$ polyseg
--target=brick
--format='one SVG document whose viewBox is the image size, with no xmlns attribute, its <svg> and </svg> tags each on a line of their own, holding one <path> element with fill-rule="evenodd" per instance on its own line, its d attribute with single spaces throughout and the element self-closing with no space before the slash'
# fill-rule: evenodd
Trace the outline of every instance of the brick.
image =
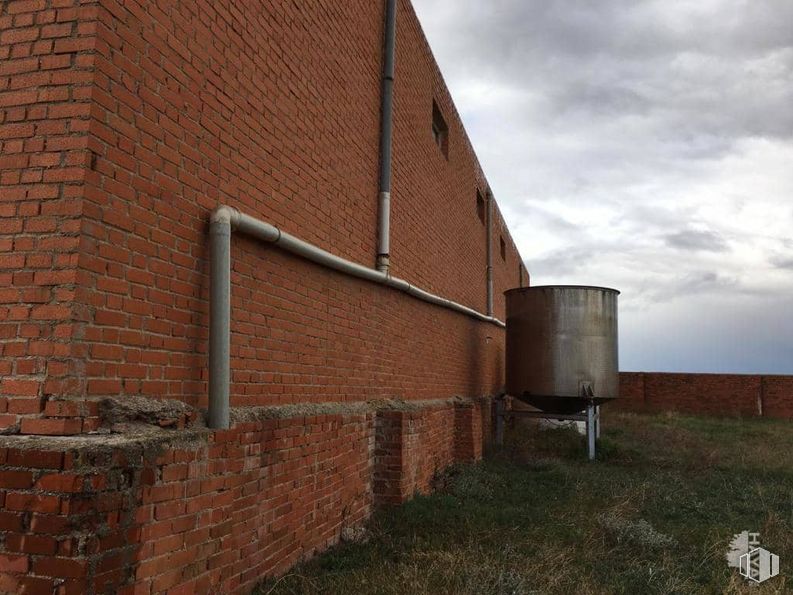
<svg viewBox="0 0 793 595">
<path fill-rule="evenodd" d="M 15 0 L 8 2 L 6 10 L 7 10 L 8 14 L 16 14 L 43 10 L 46 5 L 45 0 Z"/>
<path fill-rule="evenodd" d="M 51 537 L 46 536 L 28 535 L 8 535 L 6 538 L 6 548 L 8 551 L 19 552 L 38 555 L 54 555 L 57 550 L 57 541 Z"/>
<path fill-rule="evenodd" d="M 7 464 L 16 467 L 29 467 L 39 469 L 60 469 L 63 465 L 63 458 L 64 456 L 62 452 L 34 450 L 35 449 L 9 449 L 7 455 Z"/>
<path fill-rule="evenodd" d="M 22 530 L 24 517 L 21 513 L 16 513 L 0 511 L 0 531 L 18 532 Z"/>
<path fill-rule="evenodd" d="M 4 378 L 0 383 L 0 394 L 19 396 L 32 396 L 38 394 L 40 383 L 35 380 L 24 380 L 12 378 Z"/>
<path fill-rule="evenodd" d="M 53 593 L 56 583 L 53 579 L 40 577 L 29 576 L 21 578 L 19 582 L 19 593 L 22 594 L 22 593 L 32 595 L 48 595 Z"/>
<path fill-rule="evenodd" d="M 41 475 L 35 483 L 37 490 L 47 491 L 73 493 L 82 491 L 85 481 L 85 476 L 65 473 Z"/>
<path fill-rule="evenodd" d="M 85 576 L 87 568 L 87 560 L 65 558 L 50 557 L 35 559 L 32 565 L 33 572 L 40 575 L 59 578 L 79 578 Z"/>
<path fill-rule="evenodd" d="M 31 515 L 30 526 L 31 533 L 40 534 L 63 535 L 68 533 L 73 525 L 79 525 L 79 522 L 70 521 L 67 517 L 56 515 L 34 513 Z"/>
<path fill-rule="evenodd" d="M 15 573 L 24 573 L 28 571 L 29 565 L 28 557 L 24 555 L 0 554 L 0 572 Z"/>
<path fill-rule="evenodd" d="M 18 492 L 7 492 L 4 506 L 11 511 L 27 511 L 47 513 L 53 513 L 60 510 L 60 499 L 56 496 L 42 495 Z"/>
<path fill-rule="evenodd" d="M 6 107 L 18 106 L 35 103 L 37 99 L 37 91 L 33 90 L 24 90 L 2 93 L 0 93 L 0 107 Z M 12 66 L 8 66 L 0 71 L 0 72 L 5 71 L 9 74 L 14 74 L 8 71 L 13 67 Z"/>
<path fill-rule="evenodd" d="M 33 484 L 33 475 L 31 471 L 23 470 L 0 470 L 0 488 L 7 489 L 19 489 L 30 488 Z"/>
<path fill-rule="evenodd" d="M 81 433 L 82 429 L 82 420 L 77 418 L 61 419 L 38 419 L 26 418 L 21 421 L 21 434 L 27 434 L 50 435 L 72 435 Z"/>
<path fill-rule="evenodd" d="M 75 282 L 76 271 L 72 270 L 52 270 L 48 271 L 39 271 L 34 274 L 34 283 L 37 285 L 55 285 L 66 284 Z"/>
</svg>

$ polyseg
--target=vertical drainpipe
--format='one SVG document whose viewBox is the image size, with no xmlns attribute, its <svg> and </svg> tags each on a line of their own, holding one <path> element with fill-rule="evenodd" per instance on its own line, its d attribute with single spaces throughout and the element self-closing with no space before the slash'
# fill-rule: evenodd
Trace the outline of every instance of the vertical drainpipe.
<svg viewBox="0 0 793 595">
<path fill-rule="evenodd" d="M 385 0 L 384 52 L 382 86 L 380 135 L 380 160 L 378 210 L 378 230 L 376 267 L 378 271 L 388 273 L 390 264 L 390 201 L 391 191 L 393 96 L 395 51 L 396 15 L 396 0 Z"/>
<path fill-rule="evenodd" d="M 487 262 L 486 273 L 486 314 L 493 317 L 493 273 L 492 250 L 492 208 L 493 196 L 491 191 L 488 187 L 486 194 L 486 258 Z"/>
<path fill-rule="evenodd" d="M 215 210 L 210 220 L 210 322 L 209 345 L 209 392 L 208 427 L 215 429 L 227 429 L 229 425 L 230 356 L 230 244 L 232 210 L 225 208 Z"/>
</svg>

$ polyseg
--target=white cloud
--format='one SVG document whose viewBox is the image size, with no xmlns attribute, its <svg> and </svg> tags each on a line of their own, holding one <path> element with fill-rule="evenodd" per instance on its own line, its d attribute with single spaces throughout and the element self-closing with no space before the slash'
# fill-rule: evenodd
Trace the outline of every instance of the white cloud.
<svg viewBox="0 0 793 595">
<path fill-rule="evenodd" d="M 793 234 L 793 1 L 699 0 L 672 3 L 665 0 L 538 1 L 512 0 L 414 0 L 415 6 L 471 138 L 535 283 L 586 283 L 621 288 L 622 362 L 626 369 L 793 372 Z"/>
</svg>

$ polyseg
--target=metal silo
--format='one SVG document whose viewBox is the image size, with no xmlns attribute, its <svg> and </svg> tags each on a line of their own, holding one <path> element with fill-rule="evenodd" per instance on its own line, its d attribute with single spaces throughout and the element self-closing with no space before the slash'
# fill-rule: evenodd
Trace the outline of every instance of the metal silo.
<svg viewBox="0 0 793 595">
<path fill-rule="evenodd" d="M 582 411 L 591 400 L 598 404 L 618 396 L 617 290 L 607 288 L 580 286 L 537 286 L 506 291 L 506 393 L 547 412 L 569 413 Z"/>
<path fill-rule="evenodd" d="M 618 396 L 618 337 L 617 306 L 619 291 L 610 288 L 560 285 L 519 288 L 506 291 L 506 393 L 541 410 L 548 417 L 580 419 L 576 414 L 587 409 L 588 425 L 594 425 L 595 406 Z M 594 443 L 589 454 L 594 457 Z"/>
</svg>

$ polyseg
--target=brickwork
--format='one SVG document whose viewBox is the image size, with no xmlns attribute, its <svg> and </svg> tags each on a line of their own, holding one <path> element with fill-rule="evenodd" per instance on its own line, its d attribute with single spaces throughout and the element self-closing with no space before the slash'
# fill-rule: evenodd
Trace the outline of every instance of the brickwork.
<svg viewBox="0 0 793 595">
<path fill-rule="evenodd" d="M 46 0 L 3 4 L 2 48 L 12 58 L 0 73 L 0 83 L 14 91 L 2 92 L 3 158 L 19 172 L 3 175 L 6 222 L 0 229 L 0 248 L 7 252 L 3 295 L 9 322 L 2 324 L 0 367 L 13 375 L 0 384 L 0 425 L 27 433 L 70 434 L 94 430 L 98 423 L 92 401 L 108 396 L 131 395 L 175 399 L 206 407 L 207 297 L 207 218 L 217 204 L 232 205 L 347 259 L 372 267 L 375 251 L 383 3 L 366 1 L 256 4 L 241 12 L 230 2 L 103 0 Z M 341 276 L 236 235 L 232 247 L 232 404 L 242 406 L 379 397 L 424 399 L 493 394 L 501 388 L 504 331 L 384 288 Z M 398 7 L 392 210 L 392 274 L 481 311 L 485 308 L 485 228 L 476 211 L 476 190 L 484 195 L 487 184 L 409 1 L 401 0 Z M 519 256 L 495 204 L 493 242 L 496 315 L 504 317 L 503 291 L 519 284 Z M 448 158 L 435 146 L 430 129 L 433 99 L 449 125 Z M 51 52 L 31 60 L 26 52 Z"/>
<path fill-rule="evenodd" d="M 747 417 L 760 416 L 789 419 L 793 417 L 793 376 L 718 374 L 652 373 L 621 372 L 620 377 L 620 397 L 613 406 L 627 411 L 646 412 L 674 411 L 702 415 L 718 415 Z"/>
<path fill-rule="evenodd" d="M 399 411 L 385 411 L 378 415 L 375 474 L 376 496 L 378 502 L 390 504 L 403 502 L 417 493 L 427 493 L 431 488 L 433 479 L 455 460 L 455 408 L 446 402 L 415 410 Z"/>
<path fill-rule="evenodd" d="M 351 261 L 372 267 L 375 256 L 383 3 L 369 0 L 247 3 L 199 0 L 13 0 L 0 3 L 0 434 L 0 578 L 0 592 L 131 593 L 249 592 L 255 582 L 325 548 L 367 518 L 374 503 L 396 503 L 431 489 L 434 477 L 452 462 L 478 460 L 490 425 L 489 400 L 503 385 L 503 329 L 415 299 L 394 290 L 340 275 L 238 234 L 232 238 L 232 430 L 203 431 L 200 408 L 207 406 L 208 271 L 207 224 L 211 210 L 226 203 Z M 398 1 L 391 235 L 391 273 L 435 293 L 481 311 L 485 310 L 486 230 L 477 213 L 476 193 L 485 194 L 486 181 L 409 1 Z M 493 208 L 495 315 L 504 318 L 503 291 L 529 281 L 497 205 Z M 180 401 L 184 411 L 151 419 L 151 426 L 116 427 L 107 417 L 108 398 L 125 403 Z M 268 417 L 275 406 L 319 407 L 332 402 L 349 412 Z M 448 156 L 435 145 L 431 130 L 433 101 L 448 124 Z M 375 412 L 372 401 L 392 403 Z"/>
<path fill-rule="evenodd" d="M 85 312 L 76 296 L 78 292 L 81 219 L 85 172 L 92 158 L 87 150 L 93 76 L 93 43 L 97 6 L 77 0 L 0 2 L 0 429 L 20 429 L 21 418 L 42 413 L 48 395 L 67 395 L 81 392 L 77 378 L 84 354 L 76 341 Z M 22 431 L 83 430 L 79 419 L 70 428 L 42 427 L 29 420 Z"/>
<path fill-rule="evenodd" d="M 59 585 L 64 593 L 248 593 L 263 577 L 278 575 L 300 561 L 354 533 L 370 513 L 374 501 L 396 504 L 430 488 L 434 475 L 452 462 L 477 458 L 457 451 L 459 428 L 452 420 L 462 411 L 472 418 L 480 403 L 431 402 L 404 410 L 317 414 L 309 416 L 242 421 L 229 431 L 186 430 L 154 433 L 136 438 L 119 436 L 99 442 L 94 437 L 5 438 L 0 441 L 0 486 L 4 503 L 0 518 L 0 592 L 51 592 Z M 381 482 L 384 469 L 398 459 L 393 486 Z M 478 425 L 467 424 L 465 443 Z M 386 460 L 383 453 L 396 450 L 400 456 Z M 397 430 L 398 438 L 382 431 L 383 427 Z"/>
<path fill-rule="evenodd" d="M 491 402 L 488 398 L 475 401 L 465 402 L 458 405 L 455 410 L 455 424 L 456 428 L 455 439 L 455 457 L 456 461 L 471 462 L 481 459 L 486 436 L 490 436 L 489 432 L 490 428 L 489 421 L 491 417 Z"/>
</svg>

